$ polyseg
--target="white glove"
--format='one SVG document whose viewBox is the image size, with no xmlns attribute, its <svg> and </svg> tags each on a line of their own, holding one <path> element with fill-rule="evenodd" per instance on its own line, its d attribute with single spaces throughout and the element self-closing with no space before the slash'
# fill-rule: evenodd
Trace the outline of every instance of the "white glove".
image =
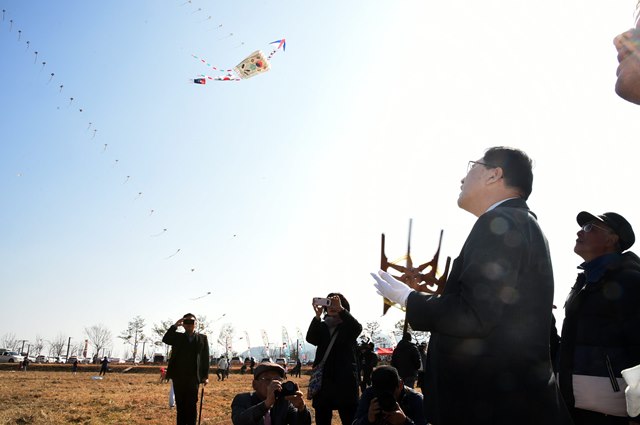
<svg viewBox="0 0 640 425">
<path fill-rule="evenodd" d="M 634 417 L 640 414 L 640 365 L 639 365 L 621 371 L 622 376 L 628 385 L 625 391 L 625 395 L 627 407 L 627 412 L 629 416 Z"/>
<path fill-rule="evenodd" d="M 383 270 L 379 270 L 378 274 L 370 273 L 375 280 L 374 286 L 376 287 L 378 294 L 398 304 L 402 307 L 406 307 L 406 302 L 409 295 L 413 290 L 404 283 L 398 280 Z"/>
</svg>

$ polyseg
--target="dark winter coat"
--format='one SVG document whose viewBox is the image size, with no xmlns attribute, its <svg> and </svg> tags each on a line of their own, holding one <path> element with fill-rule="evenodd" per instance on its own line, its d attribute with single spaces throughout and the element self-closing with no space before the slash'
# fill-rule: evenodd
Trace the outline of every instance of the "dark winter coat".
<svg viewBox="0 0 640 425">
<path fill-rule="evenodd" d="M 358 405 L 358 390 L 357 339 L 362 330 L 361 324 L 345 309 L 339 314 L 342 321 L 335 330 L 338 334 L 325 363 L 320 392 L 313 399 L 313 407 L 329 407 L 333 409 L 351 405 Z M 331 338 L 330 331 L 326 323 L 318 318 L 314 317 L 308 329 L 306 337 L 307 342 L 317 347 L 313 367 L 317 366 L 322 360 Z"/>
<path fill-rule="evenodd" d="M 552 371 L 549 350 L 549 337 L 554 286 L 550 255 L 546 239 L 524 199 L 513 199 L 504 202 L 478 218 L 453 265 L 442 296 L 432 296 L 413 291 L 407 301 L 407 319 L 412 329 L 432 332 L 427 355 L 427 393 L 425 397 L 428 419 L 435 425 L 452 425 L 570 424 L 571 420 L 559 393 Z"/>
<path fill-rule="evenodd" d="M 392 354 L 391 365 L 396 368 L 401 378 L 412 377 L 417 376 L 417 372 L 420 367 L 421 360 L 419 351 L 416 345 L 410 341 L 402 339 L 397 345 Z"/>
<path fill-rule="evenodd" d="M 585 274 L 580 272 L 565 304 L 565 315 L 561 336 L 559 371 L 559 381 L 563 396 L 568 405 L 574 406 L 572 379 L 572 374 L 606 377 L 610 377 L 607 367 L 607 357 L 611 366 L 611 373 L 617 378 L 621 377 L 621 370 L 640 364 L 640 258 L 632 252 L 627 252 L 610 264 L 602 278 L 596 282 L 586 283 Z"/>
</svg>

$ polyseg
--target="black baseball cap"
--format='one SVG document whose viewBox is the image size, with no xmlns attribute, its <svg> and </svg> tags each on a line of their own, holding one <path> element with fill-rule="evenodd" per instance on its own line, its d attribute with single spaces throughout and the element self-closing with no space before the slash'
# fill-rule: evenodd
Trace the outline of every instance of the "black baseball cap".
<svg viewBox="0 0 640 425">
<path fill-rule="evenodd" d="M 599 222 L 604 224 L 610 228 L 619 238 L 619 243 L 622 252 L 630 248 L 635 243 L 635 234 L 629 222 L 622 216 L 614 212 L 606 212 L 597 216 L 582 210 L 577 216 L 577 222 L 581 227 L 590 222 Z"/>
</svg>

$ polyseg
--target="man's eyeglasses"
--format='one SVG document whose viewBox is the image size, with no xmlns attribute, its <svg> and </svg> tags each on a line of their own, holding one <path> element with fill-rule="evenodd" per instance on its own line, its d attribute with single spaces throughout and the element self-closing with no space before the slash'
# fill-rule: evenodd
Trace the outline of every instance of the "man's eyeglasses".
<svg viewBox="0 0 640 425">
<path fill-rule="evenodd" d="M 185 324 L 189 325 L 193 325 L 195 322 L 195 320 L 193 319 L 184 319 L 182 323 Z"/>
<path fill-rule="evenodd" d="M 592 231 L 594 227 L 602 230 L 606 232 L 613 233 L 611 230 L 597 225 L 593 223 L 588 223 L 583 226 L 582 226 L 581 230 L 585 232 L 586 233 L 588 233 Z"/>
<path fill-rule="evenodd" d="M 482 165 L 488 168 L 495 168 L 497 167 L 490 164 L 479 161 L 470 161 L 468 162 L 467 173 L 469 173 L 477 164 Z"/>
</svg>

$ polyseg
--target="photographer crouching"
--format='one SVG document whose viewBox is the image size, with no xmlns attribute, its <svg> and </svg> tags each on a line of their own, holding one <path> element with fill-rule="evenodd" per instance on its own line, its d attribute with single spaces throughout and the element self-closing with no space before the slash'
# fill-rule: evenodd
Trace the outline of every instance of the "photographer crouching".
<svg viewBox="0 0 640 425">
<path fill-rule="evenodd" d="M 302 392 L 298 388 L 296 382 L 285 380 L 285 370 L 278 364 L 264 362 L 255 367 L 252 385 L 254 392 L 248 393 L 242 393 L 235 396 L 232 402 L 232 421 L 234 425 L 282 425 L 286 424 L 295 425 L 304 425 L 311 424 L 311 413 L 306 407 Z"/>
<path fill-rule="evenodd" d="M 385 424 L 398 425 L 409 424 L 426 425 L 426 420 L 423 408 L 423 396 L 405 385 L 395 368 L 391 366 L 379 366 L 374 369 L 371 376 L 372 386 L 366 389 L 361 396 L 353 425 L 361 425 L 374 424 L 381 425 Z"/>
</svg>

